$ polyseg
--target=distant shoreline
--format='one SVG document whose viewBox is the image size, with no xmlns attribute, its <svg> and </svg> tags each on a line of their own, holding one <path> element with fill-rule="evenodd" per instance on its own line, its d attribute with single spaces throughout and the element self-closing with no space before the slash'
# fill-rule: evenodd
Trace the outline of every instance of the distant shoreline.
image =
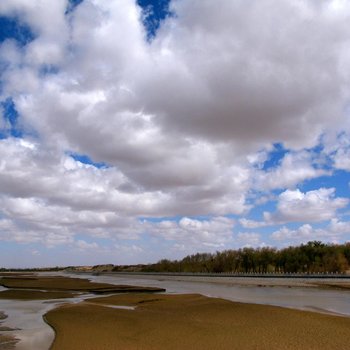
<svg viewBox="0 0 350 350">
<path fill-rule="evenodd" d="M 85 271 L 77 270 L 63 270 L 62 272 L 81 274 L 112 275 L 124 275 L 165 276 L 178 276 L 201 277 L 223 277 L 256 278 L 278 278 L 317 279 L 346 279 L 350 280 L 350 274 L 344 274 L 346 273 L 338 274 L 335 273 L 325 274 L 289 273 L 290 274 L 276 273 L 206 273 L 198 272 L 200 273 L 184 272 L 154 272 L 124 271 L 106 271 L 84 270 Z"/>
<path fill-rule="evenodd" d="M 293 288 L 294 287 L 321 288 L 344 289 L 350 289 L 350 275 L 341 275 L 342 277 L 335 275 L 296 275 L 298 276 L 290 275 L 286 276 L 280 275 L 267 275 L 247 274 L 243 275 L 221 274 L 204 274 L 200 273 L 196 274 L 190 273 L 154 273 L 132 272 L 100 272 L 96 273 L 92 272 L 68 272 L 70 273 L 79 275 L 112 276 L 134 277 L 141 279 L 156 278 L 166 280 L 186 281 L 204 283 L 217 283 L 247 286 L 268 287 L 272 287 L 276 286 Z"/>
</svg>

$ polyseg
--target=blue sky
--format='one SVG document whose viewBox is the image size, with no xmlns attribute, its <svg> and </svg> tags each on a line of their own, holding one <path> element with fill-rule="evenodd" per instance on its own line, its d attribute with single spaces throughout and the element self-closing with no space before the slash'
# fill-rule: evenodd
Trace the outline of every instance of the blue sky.
<svg viewBox="0 0 350 350">
<path fill-rule="evenodd" d="M 350 170 L 349 65 L 347 45 L 349 34 L 350 5 L 346 2 L 331 0 L 327 2 L 262 0 L 217 3 L 210 0 L 178 1 L 127 0 L 123 1 L 81 0 L 58 0 L 50 4 L 40 1 L 2 0 L 0 11 L 0 267 L 149 263 L 164 258 L 177 259 L 191 253 L 264 246 L 283 247 L 318 239 L 330 243 L 342 243 L 350 240 Z"/>
</svg>

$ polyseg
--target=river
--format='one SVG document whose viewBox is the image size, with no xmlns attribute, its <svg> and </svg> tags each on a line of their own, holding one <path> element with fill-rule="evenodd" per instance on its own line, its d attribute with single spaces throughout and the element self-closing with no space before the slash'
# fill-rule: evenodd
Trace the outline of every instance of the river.
<svg viewBox="0 0 350 350">
<path fill-rule="evenodd" d="M 251 303 L 271 305 L 336 314 L 350 317 L 350 291 L 343 290 L 325 289 L 306 287 L 307 281 L 288 279 L 284 286 L 281 280 L 248 278 L 239 279 L 230 277 L 205 277 L 140 275 L 121 275 L 113 274 L 96 276 L 85 274 L 81 278 L 88 278 L 95 282 L 115 284 L 125 284 L 139 286 L 161 287 L 166 289 L 168 294 L 197 293 L 211 297 L 218 297 L 233 301 Z M 44 321 L 42 317 L 46 312 L 62 303 L 73 302 L 81 302 L 83 297 L 71 299 L 44 301 L 28 301 L 0 300 L 0 311 L 4 311 L 9 317 L 3 321 L 2 326 L 21 329 L 10 332 L 20 340 L 15 347 L 20 350 L 48 350 L 54 338 L 54 332 Z M 78 277 L 75 273 L 72 277 Z M 93 297 L 90 295 L 83 298 Z M 63 275 L 70 276 L 68 273 Z"/>
</svg>

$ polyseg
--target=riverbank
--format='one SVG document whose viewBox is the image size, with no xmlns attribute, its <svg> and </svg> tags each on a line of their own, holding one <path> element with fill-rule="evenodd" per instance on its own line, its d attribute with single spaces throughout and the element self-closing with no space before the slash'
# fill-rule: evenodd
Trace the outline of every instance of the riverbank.
<svg viewBox="0 0 350 350">
<path fill-rule="evenodd" d="M 88 350 L 121 349 L 129 350 L 138 349 L 150 350 L 167 349 L 241 349 L 278 350 L 347 349 L 350 339 L 350 318 L 327 315 L 263 305 L 238 303 L 216 298 L 210 298 L 195 294 L 179 295 L 169 295 L 126 294 L 100 298 L 96 298 L 74 305 L 65 305 L 50 311 L 45 315 L 46 321 L 56 330 L 56 337 L 51 350 L 63 349 L 67 350 L 81 348 Z M 119 309 L 115 306 L 134 306 L 134 310 Z"/>
</svg>

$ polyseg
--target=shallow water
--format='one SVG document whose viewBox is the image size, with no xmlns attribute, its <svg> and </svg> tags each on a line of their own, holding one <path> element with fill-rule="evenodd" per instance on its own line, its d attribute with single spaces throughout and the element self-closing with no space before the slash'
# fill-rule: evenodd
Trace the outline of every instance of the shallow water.
<svg viewBox="0 0 350 350">
<path fill-rule="evenodd" d="M 1 325 L 20 330 L 9 331 L 11 332 L 2 332 L 5 334 L 13 335 L 20 340 L 15 349 L 31 350 L 48 349 L 54 338 L 54 332 L 49 326 L 44 323 L 42 316 L 45 313 L 55 306 L 54 304 L 44 304 L 43 301 L 24 301 L 2 300 L 0 302 L 0 310 L 5 312 L 8 316 Z"/>
<path fill-rule="evenodd" d="M 96 297 L 96 295 L 88 294 L 83 297 L 79 296 L 75 298 L 48 300 L 33 300 L 29 301 L 15 300 L 0 300 L 0 311 L 3 311 L 8 317 L 2 322 L 2 326 L 6 326 L 15 330 L 12 331 L 4 332 L 1 333 L 15 336 L 19 341 L 16 345 L 15 349 L 24 350 L 48 350 L 54 339 L 54 330 L 44 321 L 43 316 L 45 313 L 61 304 L 70 303 L 77 303 L 87 298 Z"/>
<path fill-rule="evenodd" d="M 162 287 L 166 289 L 168 293 L 197 293 L 212 297 L 217 297 L 240 302 L 272 305 L 298 309 L 315 311 L 319 312 L 334 313 L 350 317 L 350 291 L 345 290 L 323 289 L 299 286 L 291 288 L 287 286 L 264 287 L 253 285 L 246 286 L 229 283 L 235 282 L 235 278 L 220 277 L 212 278 L 181 277 L 175 276 L 152 276 L 142 275 L 138 276 L 130 275 L 106 275 L 94 276 L 90 275 L 89 278 L 94 281 L 115 284 L 125 284 Z M 304 281 L 289 279 L 289 284 L 300 284 Z M 261 280 L 262 285 L 267 284 L 268 280 L 266 278 Z M 249 282 L 246 278 L 243 282 Z"/>
<path fill-rule="evenodd" d="M 350 317 L 350 291 L 320 289 L 307 287 L 297 287 L 289 288 L 285 286 L 264 287 L 255 285 L 245 286 L 233 284 L 238 280 L 224 277 L 206 278 L 144 275 L 140 276 L 130 275 L 104 275 L 96 276 L 84 274 L 78 277 L 75 273 L 72 277 L 88 278 L 95 282 L 141 286 L 159 287 L 165 288 L 169 294 L 190 293 L 197 293 L 212 297 L 218 297 L 233 301 L 280 306 L 298 309 L 310 310 L 320 312 L 334 313 Z M 78 303 L 85 299 L 97 296 L 92 294 L 69 299 L 65 299 L 45 301 L 28 301 L 0 300 L 0 311 L 4 311 L 9 317 L 3 321 L 2 326 L 22 329 L 9 332 L 21 340 L 15 347 L 20 350 L 48 350 L 54 338 L 54 332 L 44 321 L 42 316 L 51 309 L 62 303 Z M 267 279 L 262 279 L 260 284 L 267 285 Z M 242 282 L 250 282 L 247 278 Z M 300 285 L 300 280 L 294 282 Z M 63 275 L 70 276 L 68 273 Z"/>
</svg>

